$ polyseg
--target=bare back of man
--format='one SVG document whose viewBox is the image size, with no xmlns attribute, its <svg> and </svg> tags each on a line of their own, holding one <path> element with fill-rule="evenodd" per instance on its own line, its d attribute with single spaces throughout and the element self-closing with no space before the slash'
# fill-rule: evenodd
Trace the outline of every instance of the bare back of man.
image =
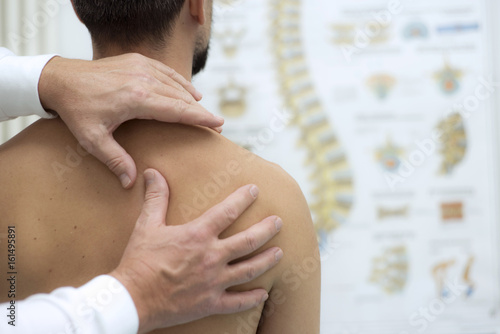
<svg viewBox="0 0 500 334">
<path fill-rule="evenodd" d="M 256 309 L 238 314 L 214 316 L 184 325 L 158 331 L 158 333 L 256 333 L 259 328 L 259 333 L 319 333 L 320 265 L 317 243 L 308 207 L 298 186 L 282 169 L 257 157 L 210 130 L 194 127 L 164 124 L 151 121 L 133 121 L 125 124 L 116 131 L 115 138 L 132 156 L 137 164 L 139 175 L 147 168 L 157 169 L 166 177 L 170 188 L 170 202 L 166 221 L 168 225 L 183 224 L 197 217 L 241 186 L 252 183 L 260 188 L 259 199 L 220 238 L 233 235 L 271 215 L 283 218 L 284 226 L 280 234 L 262 249 L 278 245 L 286 254 L 279 265 L 258 279 L 233 289 L 240 291 L 263 287 L 270 292 L 270 300 Z M 109 273 L 118 265 L 142 206 L 144 190 L 143 182 L 140 178 L 132 190 L 125 191 L 106 167 L 85 152 L 60 120 L 39 121 L 5 144 L 0 147 L 0 200 L 1 232 L 6 231 L 7 226 L 16 226 L 18 254 L 17 262 L 19 299 L 38 293 L 47 293 L 61 286 L 80 286 L 96 276 Z M 3 279 L 0 284 L 0 291 L 6 291 Z M 6 257 L 4 246 L 0 251 L 1 258 Z M 2 295 L 0 302 L 7 297 Z"/>
</svg>

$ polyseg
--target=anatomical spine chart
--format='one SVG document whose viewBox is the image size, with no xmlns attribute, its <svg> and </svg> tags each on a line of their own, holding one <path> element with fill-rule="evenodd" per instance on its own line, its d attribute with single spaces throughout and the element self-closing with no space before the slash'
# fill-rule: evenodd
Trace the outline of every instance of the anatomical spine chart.
<svg viewBox="0 0 500 334">
<path fill-rule="evenodd" d="M 366 0 L 215 0 L 214 22 L 211 55 L 206 71 L 194 83 L 205 93 L 204 106 L 226 117 L 224 135 L 264 158 L 280 165 L 298 181 L 310 206 L 322 255 L 322 314 L 321 333 L 330 334 L 426 334 L 494 334 L 500 326 L 498 214 L 499 188 L 497 154 L 500 150 L 496 137 L 495 113 L 498 84 L 492 81 L 491 1 L 482 0 L 404 1 Z M 272 130 L 277 116 L 287 124 Z"/>
</svg>

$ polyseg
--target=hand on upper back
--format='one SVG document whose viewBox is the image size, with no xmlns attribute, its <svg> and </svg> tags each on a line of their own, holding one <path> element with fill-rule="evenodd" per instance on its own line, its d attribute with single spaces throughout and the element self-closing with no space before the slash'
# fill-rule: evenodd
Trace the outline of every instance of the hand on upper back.
<svg viewBox="0 0 500 334">
<path fill-rule="evenodd" d="M 188 80 L 164 64 L 137 54 L 128 54 L 94 61 L 73 60 L 57 57 L 51 60 L 43 70 L 39 85 L 40 100 L 45 109 L 56 111 L 82 146 L 111 169 L 118 177 L 125 188 L 131 187 L 135 182 L 137 173 L 135 163 L 131 157 L 114 139 L 112 134 L 116 128 L 124 122 L 133 119 L 154 119 L 160 121 L 212 127 L 220 133 L 224 121 L 207 111 L 197 102 L 201 99 L 201 95 Z"/>
<path fill-rule="evenodd" d="M 245 186 L 237 190 L 223 202 L 208 211 L 198 219 L 184 225 L 174 226 L 166 226 L 165 221 L 169 196 L 168 185 L 160 172 L 148 170 L 144 173 L 146 184 L 145 203 L 119 266 L 110 274 L 121 281 L 130 293 L 137 307 L 140 323 L 140 332 L 145 332 L 155 329 L 168 327 L 200 319 L 210 315 L 242 312 L 257 306 L 267 299 L 267 291 L 263 289 L 241 292 L 227 292 L 226 288 L 249 282 L 275 266 L 284 254 L 280 249 L 274 246 L 249 259 L 236 264 L 228 264 L 257 250 L 278 233 L 283 223 L 276 217 L 269 217 L 245 231 L 225 239 L 219 239 L 219 235 L 239 217 L 256 199 L 259 190 L 254 186 Z"/>
</svg>

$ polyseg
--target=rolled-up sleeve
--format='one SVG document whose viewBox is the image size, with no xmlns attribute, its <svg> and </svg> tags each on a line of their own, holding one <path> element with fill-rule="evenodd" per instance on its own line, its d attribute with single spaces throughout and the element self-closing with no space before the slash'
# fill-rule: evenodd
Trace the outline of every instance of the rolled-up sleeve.
<svg viewBox="0 0 500 334">
<path fill-rule="evenodd" d="M 52 334 L 108 334 L 113 333 L 128 334 L 137 333 L 139 325 L 138 315 L 134 302 L 125 287 L 116 279 L 107 275 L 103 275 L 96 278 L 79 288 L 64 287 L 55 290 L 50 294 L 40 294 L 32 296 L 23 301 L 0 304 L 0 308 L 7 317 L 1 316 L 0 333 L 11 334 L 25 334 L 29 333 Z"/>
<path fill-rule="evenodd" d="M 38 89 L 38 84 L 42 71 L 45 66 L 55 55 L 48 55 L 29 57 L 21 57 L 17 56 L 7 49 L 0 47 L 0 121 L 3 121 L 21 116 L 37 115 L 43 118 L 53 118 L 53 116 L 47 113 L 43 108 L 40 101 Z"/>
</svg>

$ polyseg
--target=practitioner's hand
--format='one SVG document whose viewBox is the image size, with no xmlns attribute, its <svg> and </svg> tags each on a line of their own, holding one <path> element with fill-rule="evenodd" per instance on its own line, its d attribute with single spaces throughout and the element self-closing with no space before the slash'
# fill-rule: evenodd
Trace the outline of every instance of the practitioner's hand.
<svg viewBox="0 0 500 334">
<path fill-rule="evenodd" d="M 43 70 L 39 84 L 39 95 L 44 108 L 56 112 L 66 124 L 83 147 L 105 164 L 117 175 L 125 188 L 129 188 L 135 183 L 137 172 L 133 159 L 114 139 L 112 135 L 115 129 L 125 121 L 133 119 L 154 119 L 160 121 L 211 127 L 220 132 L 224 121 L 205 110 L 198 102 L 202 96 L 189 81 L 166 65 L 138 54 L 127 54 L 119 56 L 95 61 L 72 60 L 56 57 L 51 60 Z"/>
<path fill-rule="evenodd" d="M 276 217 L 269 217 L 245 231 L 226 239 L 219 239 L 218 235 L 234 222 L 254 201 L 258 194 L 258 188 L 250 185 L 242 187 L 221 203 L 211 209 L 199 218 L 185 225 L 167 226 L 165 220 L 169 197 L 168 185 L 160 173 L 152 169 L 145 171 L 146 193 L 144 206 L 118 268 L 110 274 L 123 283 L 131 295 L 138 310 L 140 325 L 139 332 L 143 333 L 159 328 L 164 328 L 196 320 L 210 315 L 235 313 L 250 309 L 257 306 L 269 297 L 265 289 L 259 289 L 243 292 L 226 292 L 228 287 L 249 282 L 276 265 L 283 255 L 282 250 L 276 247 L 268 249 L 252 258 L 236 264 L 229 263 L 258 249 L 277 234 L 283 223 Z"/>
</svg>

